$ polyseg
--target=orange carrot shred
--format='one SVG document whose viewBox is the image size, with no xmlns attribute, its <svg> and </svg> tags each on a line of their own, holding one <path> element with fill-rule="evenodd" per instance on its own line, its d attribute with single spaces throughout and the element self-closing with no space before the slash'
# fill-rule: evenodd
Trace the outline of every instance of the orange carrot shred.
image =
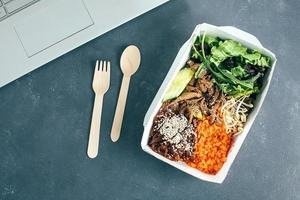
<svg viewBox="0 0 300 200">
<path fill-rule="evenodd" d="M 194 158 L 193 160 L 187 163 L 190 166 L 198 169 L 203 172 L 210 174 L 216 174 L 222 167 L 227 158 L 228 153 L 232 143 L 232 135 L 227 133 L 224 122 L 218 125 L 217 123 L 211 124 L 209 122 L 210 120 L 208 116 L 204 120 L 199 122 L 197 128 L 198 140 L 195 147 Z"/>
</svg>

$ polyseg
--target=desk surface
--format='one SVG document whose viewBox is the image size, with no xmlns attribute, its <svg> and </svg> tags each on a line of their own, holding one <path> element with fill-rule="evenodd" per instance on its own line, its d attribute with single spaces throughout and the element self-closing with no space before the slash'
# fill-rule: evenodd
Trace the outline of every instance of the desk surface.
<svg viewBox="0 0 300 200">
<path fill-rule="evenodd" d="M 299 55 L 300 37 L 300 2 L 296 0 L 292 1 L 279 0 L 271 1 L 222 1 L 174 0 L 74 50 L 0 89 L 0 200 L 78 199 L 163 199 L 248 200 L 252 199 L 277 200 L 300 199 L 300 112 L 299 108 L 300 96 L 300 59 Z M 204 22 L 219 25 L 232 25 L 256 35 L 266 47 L 270 49 L 277 55 L 278 61 L 270 89 L 262 108 L 224 183 L 220 185 L 201 181 L 166 164 L 143 152 L 139 146 L 143 130 L 142 124 L 145 113 L 164 78 L 179 48 L 190 35 L 196 24 Z M 102 121 L 100 152 L 98 159 L 90 160 L 86 155 L 86 150 L 94 95 L 91 89 L 91 84 L 95 59 L 110 59 L 112 63 L 111 86 L 105 97 Z M 118 143 L 111 143 L 109 135 L 121 80 L 121 72 L 119 66 L 119 58 L 123 49 L 127 44 L 135 44 L 140 47 L 142 54 L 142 64 L 140 70 L 132 79 L 121 137 Z"/>
</svg>

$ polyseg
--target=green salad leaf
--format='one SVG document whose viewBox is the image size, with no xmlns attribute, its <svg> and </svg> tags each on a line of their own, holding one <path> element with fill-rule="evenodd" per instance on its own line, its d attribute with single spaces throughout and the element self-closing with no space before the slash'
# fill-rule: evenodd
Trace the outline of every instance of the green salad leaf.
<svg viewBox="0 0 300 200">
<path fill-rule="evenodd" d="M 253 65 L 257 65 L 263 67 L 270 67 L 270 59 L 262 55 L 257 51 L 251 51 L 249 50 L 238 42 L 231 40 L 225 40 L 224 42 L 220 42 L 218 46 L 213 46 L 211 50 L 211 54 L 210 61 L 216 65 L 217 67 L 221 63 L 226 59 L 230 57 L 236 57 L 240 56 L 245 59 L 245 63 L 249 63 Z"/>
<path fill-rule="evenodd" d="M 236 77 L 241 78 L 247 77 L 248 74 L 247 73 L 244 68 L 240 67 L 242 66 L 239 66 L 231 68 L 231 70 L 230 70 L 232 75 Z"/>
<path fill-rule="evenodd" d="M 214 83 L 216 83 L 225 94 L 232 95 L 236 97 L 253 94 L 259 92 L 260 85 L 257 80 L 264 76 L 265 69 L 271 66 L 270 58 L 261 54 L 261 53 L 256 50 L 251 50 L 244 46 L 240 43 L 232 40 L 222 40 L 222 39 L 204 34 L 204 35 L 196 38 L 191 51 L 191 57 L 201 62 L 195 74 L 195 79 L 200 78 L 202 73 L 206 70 L 210 71 L 212 75 Z M 202 50 L 204 46 L 205 52 Z"/>
<path fill-rule="evenodd" d="M 208 44 L 209 47 L 211 47 L 218 44 L 219 43 L 219 39 L 215 37 L 207 35 L 206 35 L 204 39 L 205 43 Z"/>
</svg>

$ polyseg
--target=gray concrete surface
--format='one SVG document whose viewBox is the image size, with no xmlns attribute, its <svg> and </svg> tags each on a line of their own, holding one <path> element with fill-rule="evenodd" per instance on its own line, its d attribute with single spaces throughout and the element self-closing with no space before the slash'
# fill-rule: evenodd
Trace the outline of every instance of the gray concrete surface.
<svg viewBox="0 0 300 200">
<path fill-rule="evenodd" d="M 299 109 L 300 93 L 300 60 L 299 56 L 300 36 L 300 0 L 254 0 L 242 1 L 174 0 L 72 51 L 0 89 L 0 200 L 48 200 L 133 199 L 150 200 L 154 199 L 257 200 L 300 200 L 300 115 Z M 262 108 L 224 183 L 220 185 L 201 181 L 166 164 L 143 152 L 139 146 L 143 129 L 142 123 L 144 115 L 169 68 L 179 48 L 190 35 L 196 24 L 205 22 L 218 25 L 232 25 L 256 35 L 266 47 L 270 49 L 277 55 L 278 61 L 270 89 Z M 92 106 L 94 96 L 91 87 L 94 61 L 99 58 L 112 60 L 111 88 L 105 97 L 101 135 L 100 153 L 98 159 L 90 160 L 86 155 L 86 150 Z M 140 47 L 143 56 L 141 68 L 132 79 L 121 137 L 119 143 L 111 143 L 109 135 L 121 80 L 121 72 L 118 64 L 120 55 L 124 47 L 129 44 L 135 44 Z"/>
</svg>

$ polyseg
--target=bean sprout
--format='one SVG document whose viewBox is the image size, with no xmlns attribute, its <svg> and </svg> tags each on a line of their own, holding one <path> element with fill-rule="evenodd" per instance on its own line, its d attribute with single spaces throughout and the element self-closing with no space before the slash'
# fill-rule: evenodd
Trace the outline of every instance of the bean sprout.
<svg viewBox="0 0 300 200">
<path fill-rule="evenodd" d="M 222 116 L 223 116 L 227 134 L 234 134 L 235 136 L 241 133 L 244 129 L 244 125 L 246 122 L 249 109 L 253 107 L 253 104 L 249 103 L 245 103 L 245 101 L 249 96 L 248 94 L 247 96 L 243 96 L 237 99 L 233 97 L 229 97 L 229 98 L 222 107 L 221 110 Z"/>
</svg>

